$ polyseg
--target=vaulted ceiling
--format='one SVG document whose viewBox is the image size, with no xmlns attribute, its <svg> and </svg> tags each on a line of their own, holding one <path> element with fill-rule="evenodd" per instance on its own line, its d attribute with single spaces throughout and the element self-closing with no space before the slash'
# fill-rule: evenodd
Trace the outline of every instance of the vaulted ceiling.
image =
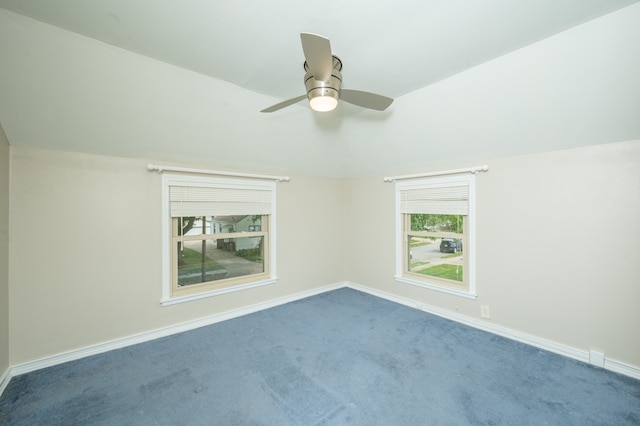
<svg viewBox="0 0 640 426">
<path fill-rule="evenodd" d="M 169 0 L 0 0 L 0 8 L 113 46 L 231 84 L 237 89 L 223 88 L 220 94 L 227 104 L 244 103 L 247 116 L 281 100 L 304 94 L 303 59 L 299 32 L 319 33 L 331 39 L 333 51 L 343 60 L 343 87 L 371 91 L 398 99 L 474 67 L 636 2 L 632 0 L 443 0 L 302 2 L 298 0 L 259 1 Z M 371 126 L 403 112 L 397 101 L 384 114 L 350 106 L 342 106 L 327 116 L 318 116 L 303 102 L 276 113 L 279 118 L 262 118 L 286 140 L 295 131 L 300 139 L 338 139 L 344 146 L 336 147 L 325 141 L 323 148 L 311 148 L 325 163 L 333 161 L 333 166 L 316 173 L 331 175 L 368 174 L 366 167 L 349 174 L 345 169 L 366 145 L 351 146 L 347 143 L 362 131 L 358 126 Z M 29 145 L 29 131 L 13 121 L 11 111 L 14 106 L 0 104 L 0 119 L 13 145 Z M 279 143 L 270 131 L 260 131 L 271 140 L 260 141 L 281 150 L 280 157 L 301 161 L 302 153 L 284 143 Z M 109 151 L 104 147 L 104 153 L 137 156 L 171 157 L 171 149 Z M 219 147 L 218 154 L 229 153 L 229 164 L 243 166 L 242 161 L 227 147 Z M 352 120 L 355 128 L 340 134 L 345 120 Z M 188 161 L 199 157 L 195 153 L 177 159 Z M 84 150 L 71 144 L 59 148 Z M 186 142 L 186 150 L 202 148 L 197 144 L 190 148 Z M 255 144 L 246 149 L 253 150 L 260 146 Z M 385 132 L 381 126 L 375 133 Z M 101 150 L 86 148 L 88 152 Z"/>
</svg>

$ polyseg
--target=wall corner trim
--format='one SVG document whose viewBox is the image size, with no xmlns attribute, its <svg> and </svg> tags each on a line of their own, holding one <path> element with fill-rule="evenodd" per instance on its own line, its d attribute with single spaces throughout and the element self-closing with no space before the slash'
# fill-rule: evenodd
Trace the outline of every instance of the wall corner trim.
<svg viewBox="0 0 640 426">
<path fill-rule="evenodd" d="M 11 379 L 11 368 L 8 368 L 7 370 L 3 372 L 0 376 L 0 398 L 8 385 Z"/>
</svg>

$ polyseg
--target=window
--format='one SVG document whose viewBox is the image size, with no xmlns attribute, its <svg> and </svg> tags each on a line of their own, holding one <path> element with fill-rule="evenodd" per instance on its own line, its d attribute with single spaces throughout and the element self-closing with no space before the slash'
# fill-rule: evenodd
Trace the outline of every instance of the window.
<svg viewBox="0 0 640 426">
<path fill-rule="evenodd" d="M 397 239 L 396 280 L 467 297 L 475 297 L 474 260 L 474 223 L 475 175 L 436 177 L 407 181 L 396 182 L 396 212 L 397 220 L 396 229 Z"/>
<path fill-rule="evenodd" d="M 275 248 L 275 182 L 164 174 L 163 179 L 163 305 L 186 301 L 275 282 L 276 278 L 274 262 Z"/>
</svg>

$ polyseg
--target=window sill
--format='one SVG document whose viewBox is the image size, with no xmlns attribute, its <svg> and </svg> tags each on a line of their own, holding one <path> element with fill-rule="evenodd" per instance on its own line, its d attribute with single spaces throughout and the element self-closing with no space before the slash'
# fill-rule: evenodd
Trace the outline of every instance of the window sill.
<svg viewBox="0 0 640 426">
<path fill-rule="evenodd" d="M 475 292 L 460 290 L 450 287 L 446 287 L 441 285 L 433 284 L 426 282 L 415 280 L 402 276 L 395 276 L 396 281 L 421 287 L 441 292 L 458 296 L 470 299 L 476 299 L 477 295 Z"/>
<path fill-rule="evenodd" d="M 162 306 L 167 306 L 192 301 L 224 294 L 272 284 L 277 282 L 279 278 L 276 277 L 263 280 L 216 289 L 187 295 L 164 298 L 160 302 Z"/>
</svg>

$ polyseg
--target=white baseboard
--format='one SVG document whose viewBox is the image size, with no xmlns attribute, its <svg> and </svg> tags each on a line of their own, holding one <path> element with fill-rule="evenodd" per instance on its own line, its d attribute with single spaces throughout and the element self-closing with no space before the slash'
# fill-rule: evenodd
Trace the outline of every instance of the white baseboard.
<svg viewBox="0 0 640 426">
<path fill-rule="evenodd" d="M 346 283 L 337 283 L 283 297 L 214 315 L 163 328 L 126 337 L 86 347 L 61 353 L 36 360 L 18 364 L 11 367 L 8 375 L 12 377 L 48 367 L 117 349 L 153 340 L 239 317 L 291 302 L 344 287 Z"/>
<path fill-rule="evenodd" d="M 640 380 L 640 367 L 638 367 L 615 360 L 605 358 L 604 367 L 602 368 L 612 371 Z"/>
<path fill-rule="evenodd" d="M 493 324 L 420 302 L 351 282 L 346 282 L 345 286 L 365 293 L 417 309 L 485 331 L 554 353 L 586 363 L 590 363 L 590 351 L 575 348 L 505 327 Z M 634 366 L 605 357 L 603 368 L 612 371 L 635 378 L 640 380 L 640 367 Z"/>
<path fill-rule="evenodd" d="M 589 352 L 564 345 L 504 327 L 492 324 L 389 293 L 351 282 L 341 282 L 321 287 L 218 314 L 155 330 L 134 335 L 86 347 L 11 366 L 0 378 L 0 396 L 12 377 L 29 372 L 94 355 L 175 334 L 228 320 L 341 288 L 346 287 L 410 307 L 414 308 L 482 330 L 514 340 L 583 362 L 589 363 Z M 618 361 L 605 358 L 604 368 L 619 373 L 635 378 L 640 379 L 640 368 Z"/>
</svg>

